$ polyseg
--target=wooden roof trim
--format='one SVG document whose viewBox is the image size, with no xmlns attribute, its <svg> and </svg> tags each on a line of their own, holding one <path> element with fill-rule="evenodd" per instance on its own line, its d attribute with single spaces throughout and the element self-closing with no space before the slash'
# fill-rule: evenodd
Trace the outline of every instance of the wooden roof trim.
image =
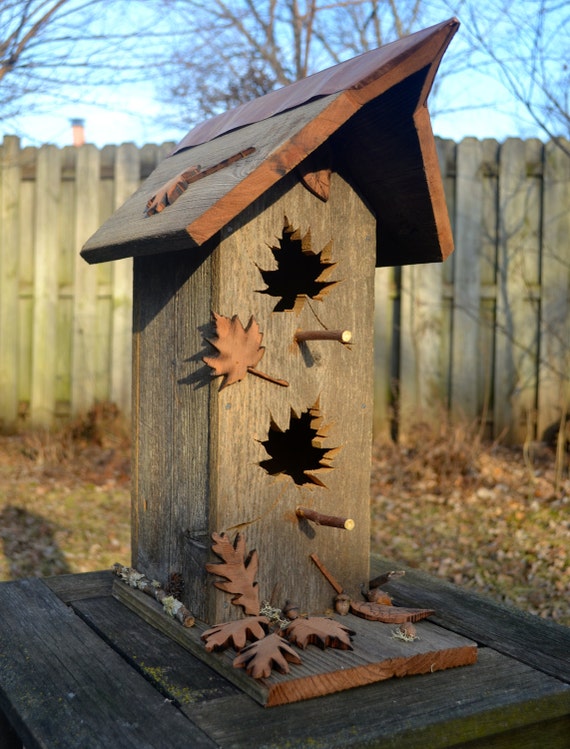
<svg viewBox="0 0 570 749">
<path fill-rule="evenodd" d="M 419 116 L 416 124 L 421 137 L 421 148 L 426 169 L 431 177 L 429 189 L 430 195 L 435 202 L 434 209 L 439 236 L 446 238 L 447 255 L 454 249 L 447 215 L 447 210 L 439 173 L 435 144 L 425 103 L 433 82 L 438 66 L 451 38 L 457 29 L 458 22 L 453 19 L 439 27 L 437 33 L 432 33 L 427 42 L 411 57 L 401 55 L 404 59 L 398 62 L 385 74 L 370 76 L 369 82 L 363 82 L 362 88 L 351 88 L 343 92 L 322 112 L 289 140 L 282 144 L 278 150 L 202 215 L 186 227 L 188 234 L 199 245 L 209 239 L 239 213 L 270 188 L 280 179 L 297 166 L 351 117 L 362 106 L 409 76 L 425 67 L 430 66 L 416 112 L 422 110 L 426 113 Z"/>
<path fill-rule="evenodd" d="M 316 118 L 308 123 L 305 127 L 284 143 L 252 172 L 214 204 L 207 211 L 186 227 L 189 236 L 198 244 L 204 243 L 231 220 L 274 185 L 288 173 L 295 168 L 343 124 L 358 108 L 348 96 L 340 95 Z"/>
<path fill-rule="evenodd" d="M 432 205 L 435 225 L 441 252 L 441 261 L 445 260 L 454 250 L 454 241 L 448 214 L 445 194 L 439 166 L 439 162 L 435 140 L 433 135 L 429 113 L 425 105 L 421 105 L 415 112 L 413 117 L 418 137 L 425 170 L 427 186 Z"/>
</svg>

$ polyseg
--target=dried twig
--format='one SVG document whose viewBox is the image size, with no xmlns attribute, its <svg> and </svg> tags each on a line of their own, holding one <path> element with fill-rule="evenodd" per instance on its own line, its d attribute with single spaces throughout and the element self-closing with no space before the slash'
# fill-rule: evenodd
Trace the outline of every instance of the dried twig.
<svg viewBox="0 0 570 749">
<path fill-rule="evenodd" d="M 191 612 L 185 607 L 181 601 L 170 595 L 161 587 L 159 582 L 155 580 L 151 580 L 144 575 L 133 568 L 123 566 L 116 563 L 113 567 L 113 572 L 128 585 L 141 591 L 158 601 L 162 606 L 165 613 L 171 617 L 176 619 L 185 627 L 192 627 L 195 623 L 195 619 Z"/>
</svg>

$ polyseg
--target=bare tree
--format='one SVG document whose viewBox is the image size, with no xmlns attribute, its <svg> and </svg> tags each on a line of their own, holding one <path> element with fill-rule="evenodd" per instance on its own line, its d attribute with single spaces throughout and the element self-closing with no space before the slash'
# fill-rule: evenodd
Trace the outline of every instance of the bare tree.
<svg viewBox="0 0 570 749">
<path fill-rule="evenodd" d="M 422 24 L 423 5 L 421 0 L 344 0 L 319 2 L 314 0 L 171 0 L 167 5 L 181 17 L 187 19 L 192 30 L 191 39 L 175 51 L 170 60 L 169 84 L 162 93 L 163 99 L 189 124 L 294 81 L 355 55 L 403 36 L 418 28 Z"/>
<path fill-rule="evenodd" d="M 26 111 L 38 111 L 39 107 L 53 108 L 58 102 L 84 98 L 88 89 L 143 79 L 148 75 L 144 60 L 163 39 L 165 33 L 157 26 L 158 10 L 149 9 L 149 3 L 115 0 L 0 0 L 0 120 L 6 120 Z"/>
<path fill-rule="evenodd" d="M 518 103 L 530 121 L 570 156 L 570 149 L 564 138 L 570 137 L 570 5 L 563 0 L 492 0 L 483 6 L 476 0 L 462 0 L 448 5 L 462 19 L 462 38 L 469 48 L 469 63 L 472 70 L 487 75 L 502 84 L 506 100 Z"/>
</svg>

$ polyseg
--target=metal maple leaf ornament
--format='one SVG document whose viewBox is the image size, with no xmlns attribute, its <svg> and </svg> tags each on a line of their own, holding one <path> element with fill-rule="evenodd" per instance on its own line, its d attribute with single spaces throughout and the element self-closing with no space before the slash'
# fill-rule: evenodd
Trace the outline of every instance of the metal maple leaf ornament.
<svg viewBox="0 0 570 749">
<path fill-rule="evenodd" d="M 290 384 L 286 381 L 275 378 L 256 369 L 257 365 L 263 356 L 266 349 L 261 345 L 263 336 L 255 319 L 251 316 L 245 329 L 236 314 L 231 318 L 212 312 L 212 317 L 216 332 L 216 339 L 204 338 L 219 352 L 212 356 L 204 356 L 203 361 L 213 369 L 212 376 L 224 376 L 220 390 L 245 378 L 248 372 L 266 380 L 285 387 Z"/>
</svg>

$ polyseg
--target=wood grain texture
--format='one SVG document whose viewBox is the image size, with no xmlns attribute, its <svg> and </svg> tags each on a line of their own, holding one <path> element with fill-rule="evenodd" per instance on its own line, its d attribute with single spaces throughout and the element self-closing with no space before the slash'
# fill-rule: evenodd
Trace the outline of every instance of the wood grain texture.
<svg viewBox="0 0 570 749">
<path fill-rule="evenodd" d="M 462 373 L 451 382 L 451 411 L 455 420 L 473 421 L 479 412 L 477 384 L 480 355 L 479 340 L 480 268 L 479 250 L 481 239 L 483 203 L 483 182 L 480 167 L 482 159 L 482 143 L 474 139 L 465 139 L 457 150 L 456 204 L 455 209 L 455 235 L 461 238 L 462 252 L 455 255 L 454 264 L 454 287 L 453 312 L 454 326 L 451 332 L 451 371 Z"/>
<path fill-rule="evenodd" d="M 19 295 L 20 237 L 20 193 L 21 171 L 19 155 L 19 139 L 12 136 L 6 136 L 0 148 L 0 246 L 1 250 L 0 273 L 0 318 L 3 322 L 0 326 L 0 410 L 0 424 L 4 430 L 10 431 L 16 428 L 18 406 L 19 318 L 18 299 Z"/>
<path fill-rule="evenodd" d="M 169 746 L 182 748 L 187 746 L 214 747 L 214 743 L 169 703 L 129 666 L 38 579 L 0 585 L 0 607 L 2 611 L 2 657 L 0 661 L 0 707 L 28 749 L 57 745 L 63 749 L 98 749 L 103 746 L 116 746 L 116 733 L 121 731 L 120 747 L 142 749 L 165 745 L 165 730 Z"/>
<path fill-rule="evenodd" d="M 111 570 L 104 570 L 93 572 L 79 574 L 67 574 L 50 577 L 43 579 L 44 584 L 65 603 L 68 604 L 84 598 L 88 598 L 109 595 L 111 594 L 114 576 Z"/>
<path fill-rule="evenodd" d="M 500 333 L 496 336 L 495 355 L 497 376 L 494 403 L 494 422 L 496 430 L 502 428 L 508 440 L 521 442 L 534 437 L 534 395 L 537 373 L 537 362 L 533 354 L 538 336 L 537 298 L 540 281 L 540 242 L 538 217 L 540 201 L 540 183 L 536 175 L 541 163 L 542 144 L 537 140 L 523 141 L 515 138 L 506 140 L 500 151 L 499 203 L 501 214 L 501 224 L 499 231 L 496 323 Z"/>
<path fill-rule="evenodd" d="M 221 391 L 213 384 L 210 448 L 212 474 L 215 478 L 211 521 L 217 531 L 244 530 L 249 549 L 257 549 L 260 558 L 259 587 L 262 600 L 276 595 L 279 605 L 293 598 L 303 610 L 316 613 L 332 606 L 331 590 L 309 561 L 310 552 L 317 551 L 325 563 L 334 561 L 336 573 L 350 592 L 356 592 L 368 574 L 369 524 L 369 480 L 373 400 L 372 384 L 373 288 L 375 254 L 375 220 L 357 195 L 338 175 L 333 175 L 329 200 L 325 204 L 291 178 L 278 197 L 260 199 L 243 214 L 241 224 L 223 230 L 221 246 L 214 256 L 214 310 L 228 316 L 238 315 L 243 322 L 253 314 L 263 334 L 264 355 L 263 369 L 291 383 L 287 389 L 251 378 Z M 310 229 L 312 251 L 319 252 L 332 240 L 331 261 L 338 263 L 326 281 L 339 281 L 321 301 L 306 299 L 300 310 L 273 311 L 280 298 L 258 292 L 266 287 L 258 269 L 276 268 L 270 247 L 282 233 L 285 215 L 303 237 Z M 292 409 L 298 416 L 317 405 L 323 428 L 330 427 L 320 447 L 337 449 L 330 468 L 321 472 L 323 486 L 295 483 L 288 474 L 271 475 L 260 464 L 269 457 L 262 443 L 267 440 L 272 421 L 280 430 L 289 429 Z M 295 511 L 298 504 L 331 515 L 351 517 L 356 525 L 350 533 L 334 528 L 312 526 L 297 519 Z M 295 330 L 318 328 L 352 330 L 354 342 L 347 346 L 325 340 L 295 344 Z M 218 598 L 218 617 L 223 617 L 226 603 Z"/>
<path fill-rule="evenodd" d="M 181 571 L 187 583 L 184 602 L 199 618 L 215 624 L 229 617 L 227 598 L 205 578 L 204 564 L 209 559 L 210 533 L 246 531 L 248 549 L 257 548 L 260 558 L 259 587 L 262 597 L 294 598 L 304 607 L 318 612 L 333 605 L 329 588 L 309 564 L 309 553 L 322 546 L 322 557 L 335 559 L 343 584 L 355 591 L 368 577 L 369 522 L 368 493 L 373 402 L 372 385 L 372 324 L 375 233 L 374 218 L 353 191 L 336 176 L 326 205 L 294 180 L 283 180 L 281 194 L 254 203 L 232 226 L 225 229 L 219 246 L 135 261 L 134 413 L 135 423 L 133 466 L 133 567 L 163 583 L 171 571 Z M 340 281 L 321 301 L 307 300 L 301 311 L 272 312 L 279 299 L 259 292 L 265 285 L 257 267 L 272 268 L 275 262 L 268 246 L 282 233 L 285 214 L 303 234 L 310 228 L 313 250 L 319 252 L 332 240 L 332 260 L 338 263 L 330 280 Z M 261 442 L 267 440 L 272 419 L 283 431 L 289 427 L 292 409 L 298 416 L 317 405 L 328 432 L 323 448 L 340 448 L 321 485 L 295 484 L 289 475 L 271 475 L 259 464 L 269 457 Z M 228 317 L 238 316 L 244 325 L 252 314 L 260 325 L 265 349 L 263 369 L 292 383 L 285 389 L 252 376 L 221 391 L 201 358 L 212 350 L 204 339 L 211 336 L 211 310 Z M 299 523 L 294 511 L 299 504 L 330 514 L 352 517 L 356 525 L 351 532 Z M 352 330 L 351 346 L 319 341 L 295 344 L 295 330 L 316 327 Z"/>
<path fill-rule="evenodd" d="M 221 678 L 213 672 L 202 676 L 203 695 L 193 674 L 210 670 L 186 651 L 118 603 L 107 598 L 80 602 L 81 614 L 129 660 L 134 653 L 143 653 L 148 679 L 158 679 L 166 694 L 180 702 L 181 709 L 222 746 L 249 747 L 254 742 L 271 747 L 305 747 L 310 744 L 331 747 L 367 747 L 378 744 L 395 749 L 405 745 L 412 748 L 463 746 L 474 740 L 478 747 L 534 749 L 538 746 L 566 749 L 570 718 L 569 689 L 560 682 L 491 649 L 480 648 L 477 663 L 469 667 L 438 672 L 417 678 L 395 679 L 324 697 L 316 701 L 294 703 L 266 711 L 255 701 L 225 682 L 229 691 L 220 691 Z"/>
<path fill-rule="evenodd" d="M 116 598 L 155 627 L 165 633 L 262 705 L 272 707 L 305 700 L 370 684 L 397 676 L 432 673 L 441 670 L 474 664 L 477 659 L 477 648 L 474 643 L 424 621 L 416 624 L 418 639 L 412 642 L 404 642 L 394 637 L 394 625 L 368 621 L 351 615 L 341 617 L 335 616 L 336 620 L 356 633 L 351 651 L 330 648 L 323 650 L 313 647 L 298 651 L 302 663 L 292 665 L 289 674 L 280 674 L 274 671 L 268 678 L 254 679 L 232 665 L 236 654 L 232 649 L 219 653 L 208 653 L 200 637 L 206 626 L 199 623 L 194 629 L 185 629 L 164 615 L 157 603 L 141 593 L 117 581 L 113 589 Z"/>
<path fill-rule="evenodd" d="M 386 589 L 400 605 L 424 606 L 435 609 L 436 613 L 432 618 L 434 622 L 499 651 L 570 684 L 570 629 L 519 610 L 499 604 L 493 600 L 463 589 L 422 572 L 400 565 L 407 573 L 386 585 Z M 372 555 L 372 574 L 380 574 L 394 568 L 394 561 Z"/>
<path fill-rule="evenodd" d="M 163 161 L 143 184 L 89 240 L 82 251 L 83 257 L 90 262 L 101 262 L 132 254 L 146 254 L 178 249 L 191 249 L 198 243 L 190 238 L 186 229 L 204 214 L 210 206 L 215 205 L 252 173 L 275 151 L 282 147 L 338 96 L 334 94 L 274 118 L 269 129 L 266 123 L 258 123 L 222 136 L 213 143 L 207 143 L 177 154 Z M 168 179 L 196 163 L 206 168 L 252 146 L 256 148 L 256 152 L 244 159 L 191 185 L 168 210 L 146 218 L 144 211 L 147 202 Z M 249 199 L 239 207 L 238 212 L 256 195 L 248 191 Z M 234 218 L 236 214 L 230 213 L 218 228 Z M 272 184 L 284 175 L 274 174 Z M 206 238 L 200 233 L 199 243 Z"/>
<path fill-rule="evenodd" d="M 570 288 L 567 282 L 568 270 L 568 254 L 558 250 L 565 237 L 570 237 L 570 159 L 560 157 L 554 144 L 549 143 L 544 146 L 543 228 L 541 268 L 541 287 L 540 356 L 538 378 L 538 435 L 569 411 L 570 387 L 566 375 L 568 368 L 568 342 L 570 338 Z"/>
<path fill-rule="evenodd" d="M 86 264 L 76 251 L 74 253 L 73 336 L 72 341 L 71 406 L 73 413 L 86 413 L 96 400 L 97 360 L 95 355 L 98 335 L 97 320 L 97 272 Z M 100 165 L 99 152 L 92 144 L 76 149 L 75 210 L 75 245 L 79 246 L 86 234 L 95 231 L 100 221 L 99 206 L 99 181 Z"/>
<path fill-rule="evenodd" d="M 61 153 L 55 146 L 45 145 L 38 151 L 36 194 L 36 208 L 34 232 L 34 251 L 37 258 L 34 279 L 33 335 L 32 346 L 32 376 L 30 402 L 30 421 L 34 427 L 45 427 L 53 424 L 56 402 L 57 336 L 57 317 L 59 246 L 59 217 Z"/>
<path fill-rule="evenodd" d="M 493 649 L 480 647 L 477 664 L 404 679 L 392 679 L 320 698 L 265 710 L 254 700 L 231 685 L 181 647 L 107 594 L 87 599 L 84 594 L 94 590 L 95 577 L 111 573 L 92 573 L 67 577 L 61 588 L 73 596 L 81 621 L 47 592 L 42 580 L 0 584 L 0 601 L 3 613 L 0 623 L 0 708 L 18 728 L 29 749 L 55 745 L 98 749 L 103 744 L 121 749 L 136 746 L 201 746 L 172 715 L 185 714 L 196 737 L 196 725 L 217 747 L 291 747 L 295 749 L 310 746 L 363 748 L 378 745 L 389 749 L 461 747 L 465 749 L 534 749 L 538 746 L 566 749 L 570 724 L 570 686 Z M 466 595 L 463 616 L 457 617 L 458 588 L 431 577 L 452 614 L 450 624 L 455 618 L 467 620 L 479 597 Z M 148 710 L 147 687 L 137 688 L 137 725 L 122 719 L 132 702 L 133 684 L 140 684 L 141 674 L 153 685 L 158 702 Z M 518 612 L 493 604 L 504 613 L 496 620 L 506 638 L 518 640 Z M 89 699 L 90 690 L 101 688 L 113 706 L 113 694 L 121 712 L 112 720 L 104 720 L 99 701 Z M 14 710 L 24 692 L 34 697 L 27 714 L 29 730 L 22 726 Z M 525 648 L 550 637 L 551 626 L 534 616 L 538 628 Z M 394 567 L 393 561 L 372 559 L 375 575 Z M 69 679 L 82 686 L 77 702 L 68 700 Z M 109 669 L 108 657 L 121 660 L 126 672 Z M 109 671 L 110 692 L 99 681 L 101 669 Z M 405 578 L 417 573 L 423 588 L 429 587 L 421 573 L 409 570 Z M 152 742 L 166 724 L 173 730 Z M 88 650 L 89 658 L 78 657 L 78 648 Z M 56 663 L 63 666 L 62 674 L 53 674 Z M 132 740 L 137 731 L 144 732 L 144 739 Z M 27 654 L 22 667 L 20 646 Z M 184 629 L 176 622 L 170 622 L 179 632 Z M 81 645 L 73 633 L 77 626 Z M 59 651 L 47 659 L 52 649 Z M 42 720 L 48 712 L 52 720 Z"/>
</svg>

